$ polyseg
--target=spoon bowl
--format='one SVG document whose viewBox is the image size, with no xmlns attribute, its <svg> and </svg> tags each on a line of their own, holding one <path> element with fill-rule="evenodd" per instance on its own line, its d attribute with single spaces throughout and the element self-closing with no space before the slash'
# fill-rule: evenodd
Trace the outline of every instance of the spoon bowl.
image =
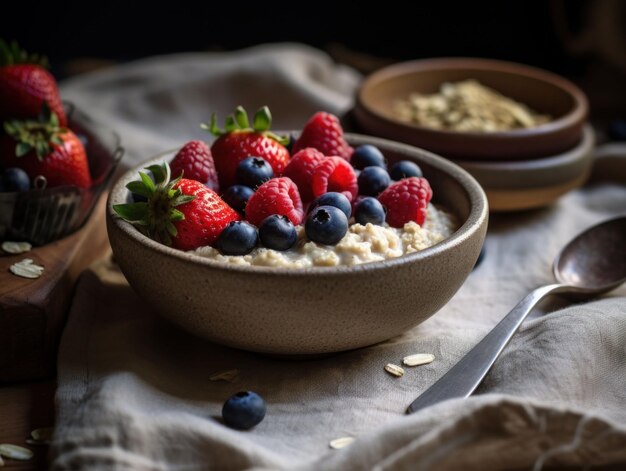
<svg viewBox="0 0 626 471">
<path fill-rule="evenodd" d="M 588 299 L 611 290 L 626 282 L 626 215 L 595 225 L 577 236 L 564 247 L 554 261 L 553 272 L 559 283 L 543 286 L 535 289 L 514 307 L 488 334 L 442 377 L 416 399 L 407 409 L 407 413 L 412 413 L 447 399 L 467 397 L 478 387 L 512 337 L 535 306 L 548 294 L 560 294 L 580 300 Z"/>
</svg>

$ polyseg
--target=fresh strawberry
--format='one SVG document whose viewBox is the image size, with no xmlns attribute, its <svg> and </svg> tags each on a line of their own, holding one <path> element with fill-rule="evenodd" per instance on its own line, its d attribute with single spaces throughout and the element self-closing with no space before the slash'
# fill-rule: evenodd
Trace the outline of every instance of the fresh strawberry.
<svg viewBox="0 0 626 471">
<path fill-rule="evenodd" d="M 294 153 L 308 147 L 315 148 L 327 156 L 339 156 L 349 161 L 353 152 L 353 148 L 345 141 L 342 128 L 338 118 L 330 113 L 322 112 L 317 112 L 311 118 L 304 127 L 300 135 L 293 148 Z"/>
<path fill-rule="evenodd" d="M 291 222 L 295 225 L 301 224 L 304 214 L 302 202 L 297 187 L 292 180 L 287 177 L 280 177 L 274 178 L 262 184 L 253 195 L 249 199 L 245 210 L 247 220 L 251 223 L 258 227 L 266 217 L 276 214 L 288 217 Z"/>
<path fill-rule="evenodd" d="M 46 177 L 46 187 L 52 187 L 64 185 L 73 185 L 83 188 L 88 188 L 92 184 L 86 153 L 83 145 L 77 136 L 71 131 L 60 126 L 56 115 L 49 110 L 44 103 L 44 108 L 37 121 L 21 121 L 15 120 L 5 121 L 4 128 L 7 134 L 0 137 L 0 166 L 9 167 L 18 167 L 26 171 L 31 179 L 40 176 Z"/>
<path fill-rule="evenodd" d="M 302 200 L 305 204 L 311 201 L 314 197 L 311 183 L 312 175 L 316 166 L 324 160 L 325 156 L 319 151 L 313 148 L 305 148 L 296 153 L 291 159 L 283 172 L 283 176 L 289 177 L 297 186 Z"/>
<path fill-rule="evenodd" d="M 379 201 L 386 207 L 387 212 L 386 221 L 391 227 L 402 228 L 406 222 L 414 221 L 421 226 L 424 222 L 426 215 L 428 203 L 430 202 L 433 193 L 428 181 L 422 177 L 410 177 L 399 181 L 393 184 L 383 191 L 378 197 Z"/>
<path fill-rule="evenodd" d="M 146 197 L 149 201 L 114 205 L 113 209 L 122 218 L 131 222 L 144 234 L 155 240 L 182 250 L 193 250 L 200 247 L 214 244 L 221 232 L 229 223 L 240 219 L 239 215 L 213 191 L 198 181 L 180 178 L 171 180 L 171 172 L 168 163 L 154 165 L 147 168 L 154 176 L 154 182 L 147 174 L 140 172 L 141 180 L 130 182 L 126 187 L 133 193 Z"/>
<path fill-rule="evenodd" d="M 225 130 L 218 129 L 216 122 L 217 120 L 215 112 L 212 116 L 210 124 L 202 124 L 202 128 L 218 137 L 211 147 L 213 157 L 218 174 L 220 186 L 226 188 L 236 183 L 236 170 L 240 161 L 250 157 L 260 157 L 267 161 L 271 166 L 275 175 L 281 175 L 290 158 L 289 153 L 284 146 L 289 138 L 282 138 L 269 131 L 271 123 L 271 115 L 269 109 L 265 106 L 258 110 L 255 114 L 252 127 L 250 126 L 247 114 L 240 105 L 235 111 L 234 115 L 227 116 Z"/>
<path fill-rule="evenodd" d="M 178 176 L 182 175 L 184 178 L 198 181 L 214 191 L 219 192 L 219 186 L 217 174 L 212 156 L 209 148 L 205 142 L 197 140 L 189 142 L 183 146 L 170 163 L 171 171 L 173 175 Z"/>
<path fill-rule="evenodd" d="M 350 202 L 357 196 L 358 190 L 357 178 L 353 168 L 347 161 L 340 157 L 326 157 L 314 170 L 311 179 L 311 186 L 313 194 L 316 197 L 328 192 L 336 192 L 344 194 Z"/>
<path fill-rule="evenodd" d="M 18 47 L 14 41 L 10 46 L 0 39 L 0 122 L 9 119 L 29 119 L 38 117 L 44 103 L 56 114 L 61 125 L 66 127 L 67 121 L 56 82 L 54 78 L 45 68 L 46 60 L 36 55 L 29 55 Z"/>
</svg>

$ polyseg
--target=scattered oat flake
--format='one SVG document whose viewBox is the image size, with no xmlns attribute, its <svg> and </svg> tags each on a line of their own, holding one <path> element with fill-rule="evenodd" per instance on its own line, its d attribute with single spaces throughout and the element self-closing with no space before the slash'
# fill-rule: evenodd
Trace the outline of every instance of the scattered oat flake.
<svg viewBox="0 0 626 471">
<path fill-rule="evenodd" d="M 27 242 L 20 242 L 6 241 L 2 243 L 1 247 L 4 252 L 11 254 L 19 254 L 27 252 L 32 249 L 32 245 Z"/>
<path fill-rule="evenodd" d="M 25 461 L 31 459 L 34 455 L 32 451 L 26 448 L 15 445 L 9 444 L 0 444 L 0 455 L 6 458 Z"/>
<path fill-rule="evenodd" d="M 31 279 L 35 279 L 40 277 L 44 271 L 44 267 L 34 264 L 33 259 L 25 259 L 10 266 L 10 272 L 18 276 Z"/>
<path fill-rule="evenodd" d="M 352 444 L 355 440 L 355 438 L 351 437 L 343 437 L 336 439 L 332 440 L 329 444 L 330 448 L 335 449 L 340 449 L 348 446 Z"/>
<path fill-rule="evenodd" d="M 2 458 L 2 456 L 0 456 L 0 467 L 3 467 L 4 466 L 4 462 Z"/>
<path fill-rule="evenodd" d="M 388 363 L 384 368 L 386 371 L 394 376 L 398 377 L 402 377 L 404 374 L 404 370 L 403 368 L 399 366 L 394 364 Z"/>
<path fill-rule="evenodd" d="M 44 428 L 39 428 L 32 431 L 30 435 L 31 435 L 32 439 L 33 439 L 37 441 L 51 441 L 54 430 L 55 429 L 52 427 L 46 427 Z"/>
<path fill-rule="evenodd" d="M 48 446 L 52 443 L 51 442 L 50 440 L 37 440 L 30 438 L 28 438 L 25 440 L 27 444 L 34 446 Z"/>
<path fill-rule="evenodd" d="M 415 354 L 407 356 L 403 358 L 403 364 L 406 366 L 417 366 L 427 364 L 432 362 L 435 358 L 434 354 L 420 353 L 419 354 Z"/>
<path fill-rule="evenodd" d="M 240 372 L 236 369 L 231 370 L 226 370 L 214 373 L 209 378 L 210 381 L 219 381 L 234 382 Z"/>
</svg>

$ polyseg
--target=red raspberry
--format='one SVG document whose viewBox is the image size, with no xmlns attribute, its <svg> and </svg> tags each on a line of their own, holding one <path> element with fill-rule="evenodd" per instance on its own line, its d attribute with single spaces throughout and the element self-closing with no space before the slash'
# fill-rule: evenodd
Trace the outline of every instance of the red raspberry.
<svg viewBox="0 0 626 471">
<path fill-rule="evenodd" d="M 249 199 L 245 209 L 246 217 L 248 221 L 258 227 L 263 220 L 270 215 L 277 214 L 287 216 L 294 225 L 298 225 L 302 222 L 304 215 L 302 202 L 296 185 L 289 177 L 281 177 L 271 179 L 261 185 Z"/>
<path fill-rule="evenodd" d="M 196 140 L 189 142 L 183 146 L 170 163 L 172 177 L 175 178 L 183 174 L 184 178 L 201 182 L 214 191 L 219 191 L 219 187 L 217 174 L 212 156 L 208 145 L 202 141 Z"/>
<path fill-rule="evenodd" d="M 421 226 L 425 220 L 427 207 L 433 193 L 428 181 L 422 177 L 410 177 L 399 181 L 391 185 L 378 196 L 379 201 L 386 207 L 387 211 L 386 221 L 391 227 L 402 228 L 406 222 L 414 221 Z"/>
<path fill-rule="evenodd" d="M 353 152 L 353 148 L 344 140 L 342 128 L 338 118 L 330 113 L 322 112 L 317 112 L 305 125 L 300 136 L 294 145 L 293 149 L 293 153 L 297 152 L 302 149 L 309 147 L 315 148 L 327 156 L 339 156 L 349 161 Z"/>
<path fill-rule="evenodd" d="M 319 151 L 313 148 L 305 148 L 294 155 L 289 162 L 282 175 L 290 178 L 297 186 L 303 203 L 309 203 L 314 197 L 311 187 L 311 180 L 315 167 L 325 159 L 324 155 Z"/>
<path fill-rule="evenodd" d="M 356 175 L 351 165 L 345 160 L 340 157 L 327 157 L 316 167 L 311 178 L 311 186 L 314 196 L 317 197 L 328 192 L 338 192 L 344 194 L 350 202 L 355 198 L 358 192 L 358 187 Z"/>
</svg>

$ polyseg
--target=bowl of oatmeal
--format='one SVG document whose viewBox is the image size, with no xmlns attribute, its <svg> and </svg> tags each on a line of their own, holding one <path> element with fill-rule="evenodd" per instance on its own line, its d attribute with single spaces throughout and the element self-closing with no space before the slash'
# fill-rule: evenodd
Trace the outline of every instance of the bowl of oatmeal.
<svg viewBox="0 0 626 471">
<path fill-rule="evenodd" d="M 241 349 L 275 355 L 319 355 L 367 346 L 389 339 L 424 321 L 440 309 L 462 285 L 478 258 L 487 227 L 488 211 L 486 197 L 479 184 L 464 169 L 429 152 L 407 145 L 361 135 L 345 134 L 351 146 L 373 144 L 381 150 L 390 164 L 407 159 L 418 164 L 428 178 L 434 195 L 427 209 L 424 224 L 409 222 L 400 227 L 351 223 L 345 236 L 335 245 L 329 246 L 308 240 L 299 226 L 298 242 L 291 250 L 282 252 L 260 247 L 245 255 L 225 255 L 208 246 L 189 251 L 177 250 L 150 239 L 114 213 L 113 205 L 127 202 L 129 195 L 126 184 L 135 179 L 139 169 L 171 158 L 174 153 L 159 156 L 122 176 L 110 194 L 107 212 L 109 238 L 117 261 L 133 289 L 162 316 L 188 331 L 214 342 Z"/>
<path fill-rule="evenodd" d="M 560 154 L 573 148 L 581 141 L 588 110 L 587 98 L 578 87 L 564 78 L 547 71 L 520 64 L 484 59 L 458 58 L 442 58 L 399 63 L 382 69 L 370 75 L 363 83 L 358 92 L 354 115 L 360 127 L 368 133 L 422 147 L 452 159 L 487 161 L 534 159 Z"/>
</svg>

